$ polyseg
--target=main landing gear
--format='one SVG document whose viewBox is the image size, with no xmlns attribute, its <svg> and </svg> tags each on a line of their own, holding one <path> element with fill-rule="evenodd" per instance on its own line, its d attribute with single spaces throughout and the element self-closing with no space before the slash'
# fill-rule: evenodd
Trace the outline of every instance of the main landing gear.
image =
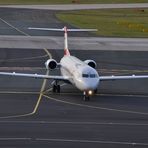
<svg viewBox="0 0 148 148">
<path fill-rule="evenodd" d="M 61 86 L 57 84 L 57 80 L 53 86 L 53 87 L 52 91 L 55 93 L 58 92 L 56 93 L 60 93 L 60 89 L 61 91 L 60 87 Z"/>
</svg>

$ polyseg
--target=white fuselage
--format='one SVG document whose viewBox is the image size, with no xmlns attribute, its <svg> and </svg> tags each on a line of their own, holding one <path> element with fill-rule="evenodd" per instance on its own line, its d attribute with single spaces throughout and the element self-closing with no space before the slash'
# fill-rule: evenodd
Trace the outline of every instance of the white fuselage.
<svg viewBox="0 0 148 148">
<path fill-rule="evenodd" d="M 61 60 L 60 62 L 61 66 L 61 73 L 63 76 L 67 76 L 70 77 L 70 82 L 80 90 L 85 92 L 90 91 L 95 91 L 97 89 L 99 82 L 99 76 L 96 70 L 88 65 L 84 62 L 77 58 L 73 56 L 67 56 L 65 55 Z"/>
</svg>

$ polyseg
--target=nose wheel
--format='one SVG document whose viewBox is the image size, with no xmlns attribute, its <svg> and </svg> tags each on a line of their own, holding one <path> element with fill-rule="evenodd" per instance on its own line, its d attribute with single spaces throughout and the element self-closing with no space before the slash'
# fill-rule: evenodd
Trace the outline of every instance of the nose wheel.
<svg viewBox="0 0 148 148">
<path fill-rule="evenodd" d="M 53 85 L 53 92 L 55 93 L 57 93 L 55 92 L 60 93 L 60 85 Z"/>
<path fill-rule="evenodd" d="M 84 93 L 83 100 L 85 101 L 89 101 L 90 100 L 90 96 L 89 93 L 84 91 L 83 95 Z"/>
<path fill-rule="evenodd" d="M 85 101 L 89 101 L 90 100 L 90 96 L 86 95 L 84 95 L 83 100 Z"/>
</svg>

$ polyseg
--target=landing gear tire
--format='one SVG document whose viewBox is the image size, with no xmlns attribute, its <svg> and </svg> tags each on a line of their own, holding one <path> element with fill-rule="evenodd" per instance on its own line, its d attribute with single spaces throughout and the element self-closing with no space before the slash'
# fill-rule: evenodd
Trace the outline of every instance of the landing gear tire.
<svg viewBox="0 0 148 148">
<path fill-rule="evenodd" d="M 57 93 L 60 93 L 60 85 L 57 85 Z"/>
<path fill-rule="evenodd" d="M 90 99 L 90 97 L 85 95 L 84 96 L 84 101 L 89 101 Z"/>
<path fill-rule="evenodd" d="M 97 91 L 99 90 L 95 89 L 94 92 L 94 94 L 97 94 Z"/>
<path fill-rule="evenodd" d="M 56 85 L 53 85 L 53 89 L 52 90 L 54 94 L 56 91 Z"/>
<path fill-rule="evenodd" d="M 55 92 L 60 93 L 60 85 L 53 85 L 53 90 L 52 88 L 53 93 L 57 93 Z"/>
</svg>

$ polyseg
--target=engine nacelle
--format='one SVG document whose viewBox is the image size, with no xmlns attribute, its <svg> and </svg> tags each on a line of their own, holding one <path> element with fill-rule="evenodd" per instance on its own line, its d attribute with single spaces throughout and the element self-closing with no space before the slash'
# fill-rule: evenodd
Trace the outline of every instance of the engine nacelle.
<svg viewBox="0 0 148 148">
<path fill-rule="evenodd" d="M 84 62 L 91 67 L 95 69 L 96 69 L 97 65 L 95 61 L 93 60 L 85 60 Z"/>
<path fill-rule="evenodd" d="M 57 64 L 56 60 L 52 59 L 48 59 L 45 63 L 46 69 L 55 69 L 56 68 L 58 64 Z"/>
</svg>

